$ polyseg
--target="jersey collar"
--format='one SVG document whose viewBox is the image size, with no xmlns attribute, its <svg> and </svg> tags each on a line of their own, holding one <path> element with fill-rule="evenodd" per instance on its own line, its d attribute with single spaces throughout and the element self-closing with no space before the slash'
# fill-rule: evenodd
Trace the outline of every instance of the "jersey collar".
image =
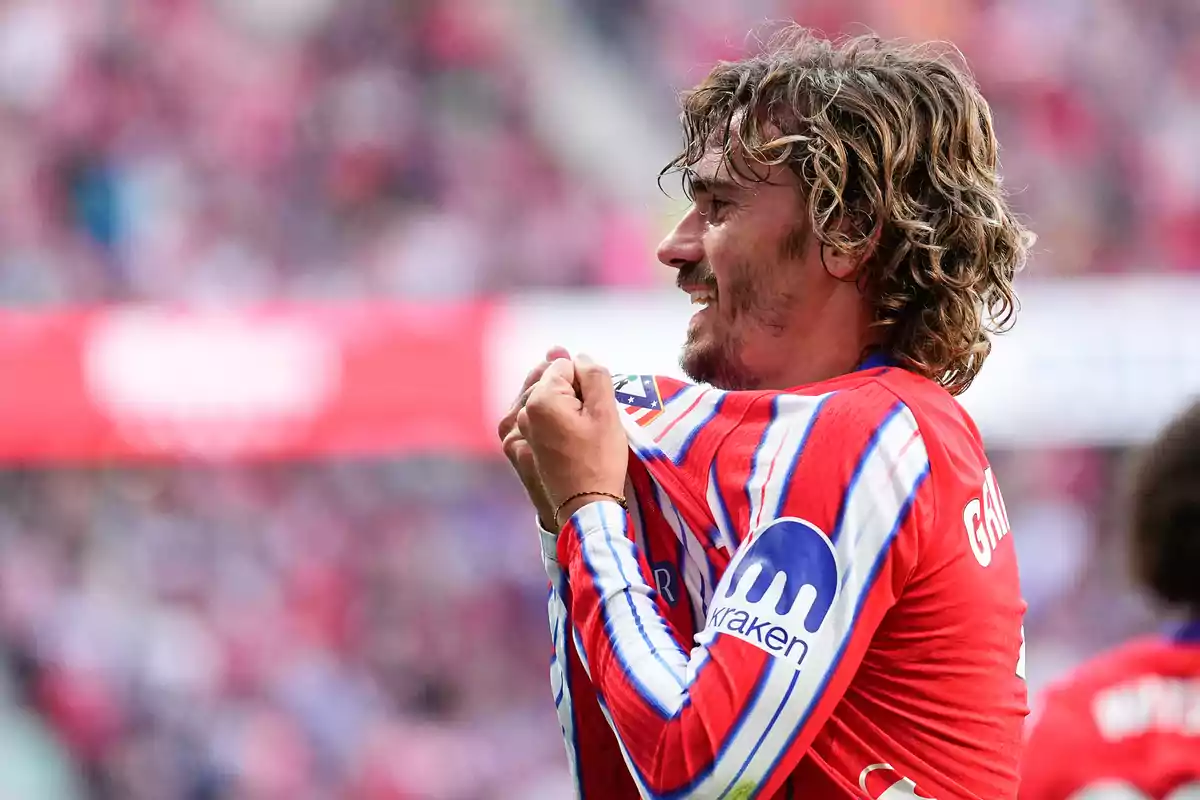
<svg viewBox="0 0 1200 800">
<path fill-rule="evenodd" d="M 1187 623 L 1175 630 L 1172 637 L 1176 642 L 1193 643 L 1200 643 L 1200 617 Z"/>
<path fill-rule="evenodd" d="M 862 371 L 885 367 L 891 367 L 896 366 L 895 360 L 882 350 L 875 349 L 871 351 L 869 355 L 859 364 L 856 371 Z"/>
</svg>

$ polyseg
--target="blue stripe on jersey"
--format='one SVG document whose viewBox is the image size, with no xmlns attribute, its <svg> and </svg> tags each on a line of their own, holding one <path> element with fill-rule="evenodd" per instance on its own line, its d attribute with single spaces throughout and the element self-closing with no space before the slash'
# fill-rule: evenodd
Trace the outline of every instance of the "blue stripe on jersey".
<svg viewBox="0 0 1200 800">
<path fill-rule="evenodd" d="M 759 458 L 762 452 L 773 426 L 779 415 L 779 394 L 771 399 L 770 410 L 770 415 L 759 442 L 756 446 L 750 464 L 750 470 L 748 478 L 745 482 L 745 495 L 747 503 L 747 514 L 752 516 L 755 506 L 750 489 L 751 479 L 755 473 Z M 751 534 L 750 527 L 755 521 L 748 516 L 747 523 L 747 529 L 742 539 L 736 542 L 739 547 L 744 539 Z M 731 527 L 730 531 L 736 533 L 737 528 Z"/>
<path fill-rule="evenodd" d="M 727 396 L 726 392 L 721 392 L 720 396 L 709 413 L 704 420 L 694 427 L 682 444 L 679 449 L 678 455 L 674 462 L 676 464 L 682 464 L 686 459 L 691 447 L 695 441 L 699 433 L 719 415 Z"/>
<path fill-rule="evenodd" d="M 904 503 L 898 513 L 893 528 L 889 533 L 887 538 L 888 546 L 883 550 L 884 554 L 898 533 L 908 515 L 915 500 L 917 492 L 928 477 L 931 469 L 927 461 L 925 467 L 915 480 Z M 840 580 L 839 591 L 843 588 L 848 577 L 849 573 Z M 883 562 L 879 561 L 875 569 Z"/>
<path fill-rule="evenodd" d="M 687 547 L 685 539 L 688 535 L 687 530 L 677 506 L 672 503 L 672 508 L 678 527 L 679 535 L 677 540 L 678 544 L 676 571 L 684 593 L 682 598 L 687 604 L 692 624 L 693 631 L 699 632 L 702 628 L 702 620 L 697 619 L 697 611 L 695 606 L 692 602 L 686 581 L 687 561 Z M 700 577 L 701 583 L 700 590 L 701 598 L 705 597 L 705 577 L 702 571 Z"/>
<path fill-rule="evenodd" d="M 605 701 L 597 692 L 598 705 L 615 736 L 618 746 L 642 797 L 648 800 L 660 800 L 661 796 L 653 791 L 641 770 L 626 749 L 623 741 L 615 733 L 615 726 L 612 720 L 611 714 Z"/>
<path fill-rule="evenodd" d="M 698 633 L 703 629 L 702 620 L 697 619 L 695 607 L 692 602 L 686 576 L 687 562 L 687 545 L 685 539 L 688 535 L 688 530 L 677 507 L 655 479 L 650 476 L 651 495 L 650 502 L 654 505 L 660 517 L 666 522 L 666 515 L 662 504 L 664 496 L 671 505 L 671 509 L 676 520 L 678 549 L 677 576 L 683 593 L 679 598 L 687 603 L 694 632 Z M 707 661 L 698 665 L 692 679 L 685 682 L 685 691 L 698 676 L 700 669 Z M 689 692 L 684 696 L 679 713 L 691 704 L 691 696 Z M 700 578 L 701 584 L 699 588 L 703 599 L 705 592 L 705 575 L 701 571 Z M 712 576 L 712 564 L 705 558 L 710 581 Z M 681 644 L 679 650 L 685 651 Z"/>
<path fill-rule="evenodd" d="M 670 395 L 661 394 L 661 389 L 660 392 L 660 397 L 662 404 L 665 410 L 665 406 L 677 398 L 688 389 L 694 387 L 694 384 L 683 383 Z M 657 380 L 655 383 L 656 389 L 658 389 Z"/>
<path fill-rule="evenodd" d="M 863 590 L 857 599 L 849 627 L 828 669 L 823 677 L 816 693 L 806 708 L 784 747 L 779 752 L 765 774 L 770 775 L 793 745 L 796 739 L 806 725 L 814 707 L 825 692 L 832 676 L 836 670 L 853 635 L 854 629 L 862 610 L 863 606 L 873 590 L 883 565 L 889 555 L 891 546 L 912 509 L 917 493 L 929 474 L 928 464 L 915 481 L 904 503 L 900 509 L 889 533 L 873 564 Z"/>
<path fill-rule="evenodd" d="M 784 480 L 783 486 L 774 516 L 776 519 L 782 516 L 789 496 L 789 490 L 810 435 L 815 425 L 817 419 L 827 401 L 837 393 L 832 393 L 822 398 L 813 409 L 801 438 L 800 443 L 790 464 Z"/>
<path fill-rule="evenodd" d="M 710 469 L 709 479 L 710 483 L 716 485 L 717 488 L 714 493 L 717 499 L 718 511 L 721 517 L 720 522 L 723 523 L 723 529 L 727 531 L 731 540 L 735 538 L 735 527 L 723 492 L 721 492 L 719 487 L 716 461 L 715 458 Z M 730 552 L 730 557 L 734 554 Z"/>
<path fill-rule="evenodd" d="M 615 645 L 616 639 L 615 630 L 606 609 L 606 603 L 601 599 L 600 606 L 600 612 L 605 633 L 613 645 L 614 652 L 622 670 L 637 690 L 641 697 L 664 718 L 669 717 L 668 711 L 656 701 L 648 690 L 638 679 L 636 675 L 621 656 Z M 580 547 L 581 559 L 596 587 L 598 580 L 598 573 L 591 564 L 581 542 Z M 650 645 L 639 620 L 638 629 L 647 645 Z M 581 643 L 577 642 L 577 647 L 582 659 L 584 652 Z M 632 601 L 626 588 L 623 592 L 632 608 Z"/>
<path fill-rule="evenodd" d="M 636 445 L 630 443 L 631 449 L 646 463 L 658 460 L 674 464 L 679 463 L 673 461 L 658 447 L 653 444 L 645 445 Z M 685 384 L 669 396 L 661 396 L 661 413 L 666 413 L 667 405 L 677 399 L 689 389 L 698 387 L 691 384 Z M 715 411 L 685 439 L 684 447 L 681 451 L 678 462 L 682 462 L 698 430 L 708 424 L 716 415 Z M 717 405 L 718 410 L 724 398 L 723 394 Z M 701 396 L 708 391 L 715 390 L 705 390 Z"/>
<path fill-rule="evenodd" d="M 567 632 L 569 615 L 566 603 L 567 577 L 565 572 L 560 572 L 551 593 L 558 596 L 559 602 L 562 607 L 553 633 L 554 651 L 551 656 L 551 665 L 553 669 L 558 659 L 558 644 L 562 645 L 565 663 L 557 663 L 561 675 L 561 681 L 558 696 L 556 700 L 556 709 L 561 708 L 563 700 L 567 697 L 568 711 L 572 720 L 572 727 L 569 743 L 572 752 L 573 778 L 575 784 L 577 797 L 581 800 L 585 800 L 583 787 L 581 755 L 579 740 L 579 721 L 575 714 L 575 702 L 570 671 L 570 655 L 569 648 L 573 645 L 567 639 Z M 568 737 L 564 726 L 560 724 L 565 741 Z"/>
<path fill-rule="evenodd" d="M 636 505 L 641 525 L 642 534 L 641 539 L 641 546 L 647 563 L 651 569 L 651 576 L 653 580 L 654 576 L 653 572 L 655 560 L 654 554 L 651 548 L 651 537 L 647 529 L 646 522 L 647 518 L 643 499 L 638 492 L 634 491 L 634 501 Z M 657 583 L 652 583 L 651 588 L 657 591 Z M 652 482 L 654 477 L 648 476 Z"/>
<path fill-rule="evenodd" d="M 733 778 L 722 791 L 722 794 L 731 787 L 736 786 L 738 781 L 750 764 L 786 706 L 800 676 L 801 671 L 797 670 L 783 696 L 778 707 L 749 754 Z"/>
<path fill-rule="evenodd" d="M 630 582 L 614 546 L 611 531 L 605 519 L 601 516 L 600 521 L 605 541 L 617 567 L 618 573 L 625 587 L 621 590 L 635 622 L 636 628 L 647 648 L 666 673 L 674 679 L 682 692 L 684 683 L 665 661 L 650 640 L 629 590 Z M 602 597 L 600 605 L 602 615 L 605 621 L 605 628 L 613 644 L 613 650 L 624 672 L 649 704 L 655 707 L 664 718 L 670 717 L 671 713 L 666 707 L 662 706 L 636 677 L 633 671 L 616 646 L 616 637 L 607 614 L 604 610 L 606 603 Z M 587 559 L 581 536 L 580 549 L 586 563 Z M 589 564 L 589 569 L 595 582 L 596 575 Z M 635 550 L 637 545 L 630 544 Z"/>
<path fill-rule="evenodd" d="M 578 627 L 571 623 L 571 631 L 572 637 L 576 650 L 578 656 L 585 671 L 590 676 L 590 666 L 586 654 Z M 599 691 L 597 688 L 597 696 L 599 696 Z"/>
<path fill-rule="evenodd" d="M 790 748 L 809 717 L 819 698 L 823 696 L 829 681 L 836 669 L 853 634 L 854 626 L 861 613 L 862 607 L 870 593 L 889 553 L 892 543 L 910 512 L 917 493 L 929 473 L 929 466 L 927 462 L 925 467 L 915 480 L 904 503 L 900 508 L 871 569 L 863 591 L 857 599 L 850 626 L 819 686 L 817 693 L 809 701 L 800 721 L 766 773 L 770 775 Z M 729 786 L 733 786 L 749 766 L 775 723 L 784 710 L 800 675 L 797 671 L 771 719 Z M 898 408 L 889 414 L 865 449 L 867 457 L 874 450 L 879 438 L 879 433 L 895 415 Z M 866 456 L 856 470 L 846 494 L 847 501 L 866 460 Z M 843 590 L 849 575 L 849 571 L 842 579 L 839 591 Z"/>
<path fill-rule="evenodd" d="M 842 499 L 833 529 L 829 535 L 831 542 L 837 544 L 851 497 L 865 467 L 879 443 L 883 433 L 891 421 L 904 410 L 905 405 L 898 401 L 889 411 L 882 421 L 876 426 L 875 430 L 863 451 L 852 475 Z"/>
<path fill-rule="evenodd" d="M 758 701 L 768 681 L 775 659 L 769 659 L 760 673 L 757 681 L 732 728 L 708 765 L 697 773 L 685 784 L 663 795 L 663 800 L 676 800 L 685 797 L 693 791 L 697 785 L 706 780 L 715 768 L 723 759 L 726 750 L 736 739 Z"/>
<path fill-rule="evenodd" d="M 663 497 L 671 505 L 678 523 L 678 528 L 674 529 L 682 541 L 688 530 L 693 534 L 693 539 L 705 547 L 716 545 L 716 540 L 709 530 L 696 531 L 686 527 L 678 510 L 678 506 L 658 480 L 652 476 L 652 487 L 656 507 L 665 520 L 665 515 L 663 511 Z M 699 540 L 701 532 L 707 538 L 703 541 Z M 714 475 L 713 469 L 710 469 L 710 475 Z"/>
</svg>

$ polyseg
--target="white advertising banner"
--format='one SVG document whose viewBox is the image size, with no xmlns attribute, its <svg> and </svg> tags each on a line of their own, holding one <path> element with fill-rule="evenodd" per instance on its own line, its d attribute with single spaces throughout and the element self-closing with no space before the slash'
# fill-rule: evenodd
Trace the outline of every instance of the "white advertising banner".
<svg viewBox="0 0 1200 800">
<path fill-rule="evenodd" d="M 994 351 L 976 383 L 960 398 L 992 445 L 1022 446 L 1124 444 L 1143 441 L 1188 400 L 1200 396 L 1200 278 L 1155 276 L 1105 277 L 1057 281 L 1028 280 L 1020 285 L 1021 310 L 1013 330 L 995 339 Z M 501 415 L 527 371 L 554 343 L 589 354 L 616 372 L 681 375 L 676 359 L 693 309 L 680 291 L 647 293 L 545 293 L 510 298 L 496 309 L 484 342 L 485 390 L 492 414 Z"/>
</svg>

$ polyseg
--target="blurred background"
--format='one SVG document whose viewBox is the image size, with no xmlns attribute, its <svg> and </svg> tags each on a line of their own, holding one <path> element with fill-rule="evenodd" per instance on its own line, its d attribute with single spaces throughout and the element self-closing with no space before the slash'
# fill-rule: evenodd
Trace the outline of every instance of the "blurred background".
<svg viewBox="0 0 1200 800">
<path fill-rule="evenodd" d="M 1023 567 L 1031 692 L 1095 651 L 1164 622 L 1126 578 L 1120 485 L 1130 451 L 1200 388 L 1200 4 L 1185 0 L 0 0 L 0 473 L 0 800 L 99 798 L 434 800 L 569 797 L 566 764 L 547 681 L 546 589 L 528 507 L 493 442 L 494 423 L 528 366 L 553 342 L 585 348 L 616 370 L 672 373 L 688 310 L 652 250 L 683 206 L 681 192 L 660 193 L 654 179 L 677 145 L 675 93 L 700 80 L 714 60 L 744 53 L 765 20 L 791 18 L 824 30 L 952 40 L 966 53 L 996 112 L 1007 184 L 1041 241 L 1020 287 L 1025 311 L 963 403 L 980 419 L 1005 494 Z"/>
</svg>

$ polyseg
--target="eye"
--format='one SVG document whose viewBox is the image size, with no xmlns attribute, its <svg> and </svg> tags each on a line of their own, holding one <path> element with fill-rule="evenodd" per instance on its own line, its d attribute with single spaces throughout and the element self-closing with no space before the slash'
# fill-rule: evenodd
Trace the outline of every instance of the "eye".
<svg viewBox="0 0 1200 800">
<path fill-rule="evenodd" d="M 724 199 L 712 195 L 703 205 L 703 215 L 713 221 L 720 219 L 723 213 L 732 207 L 732 203 Z"/>
</svg>

